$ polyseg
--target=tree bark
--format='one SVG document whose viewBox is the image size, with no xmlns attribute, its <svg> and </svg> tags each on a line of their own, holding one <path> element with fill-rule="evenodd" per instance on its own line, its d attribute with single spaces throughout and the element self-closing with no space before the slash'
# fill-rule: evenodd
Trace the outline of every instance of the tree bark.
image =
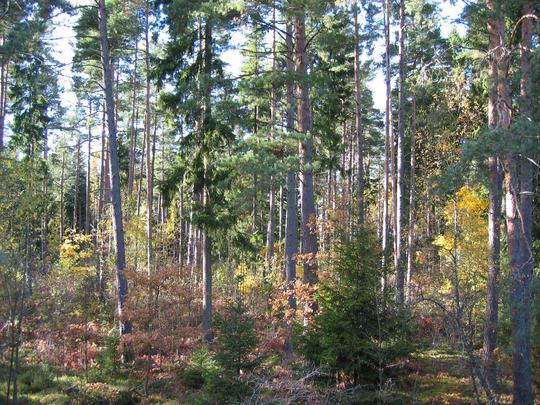
<svg viewBox="0 0 540 405">
<path fill-rule="evenodd" d="M 483 353 L 483 360 L 486 378 L 493 391 L 497 391 L 497 366 L 494 351 L 497 345 L 498 311 L 499 294 L 498 279 L 500 271 L 500 227 L 501 205 L 501 179 L 498 156 L 488 156 L 489 184 L 488 242 L 488 270 L 487 291 L 486 316 L 484 328 Z M 487 24 L 488 31 L 489 61 L 488 72 L 490 80 L 489 86 L 488 111 L 488 126 L 489 130 L 495 130 L 497 126 L 498 79 L 497 61 L 500 57 L 500 29 L 501 19 L 497 16 L 494 1 L 488 1 L 487 6 L 490 14 Z"/>
<path fill-rule="evenodd" d="M 505 179 L 507 215 L 508 249 L 510 270 L 512 275 L 511 296 L 511 310 L 513 365 L 513 404 L 532 405 L 534 401 L 532 386 L 531 345 L 531 290 L 533 278 L 534 260 L 532 252 L 533 194 L 533 172 L 531 163 L 526 155 L 530 151 L 525 150 L 520 157 L 514 152 L 508 152 L 505 158 Z M 532 84 L 531 80 L 532 38 L 532 17 L 526 17 L 533 13 L 533 2 L 527 2 L 523 7 L 523 14 L 524 18 L 521 23 L 520 63 L 521 67 L 521 93 L 520 108 L 522 116 L 529 123 L 532 119 Z M 508 86 L 501 85 L 502 92 L 501 96 L 505 104 L 504 112 L 509 116 L 505 119 L 501 119 L 501 125 L 507 128 L 511 121 L 510 98 Z M 527 133 L 526 129 L 518 136 L 512 133 L 512 144 L 521 145 Z"/>
<path fill-rule="evenodd" d="M 409 221 L 407 253 L 407 266 L 406 289 L 406 294 L 407 302 L 411 302 L 412 298 L 412 278 L 414 263 L 414 257 L 415 251 L 414 247 L 415 237 L 415 201 L 416 194 L 415 190 L 416 154 L 416 96 L 413 94 L 412 101 L 412 112 L 411 135 L 411 149 L 410 164 L 411 168 L 410 177 L 409 213 Z"/>
<path fill-rule="evenodd" d="M 63 148 L 62 153 L 61 169 L 60 188 L 60 241 L 63 242 L 65 229 L 65 209 L 64 196 L 65 174 L 65 151 Z"/>
<path fill-rule="evenodd" d="M 111 69 L 110 60 L 105 0 L 98 0 L 100 42 L 102 65 L 107 118 L 108 129 L 111 185 L 111 189 L 113 209 L 113 228 L 116 251 L 116 273 L 118 294 L 117 299 L 117 307 L 119 322 L 119 329 L 120 335 L 128 334 L 133 329 L 130 320 L 124 318 L 124 306 L 128 296 L 128 283 L 124 271 L 126 266 L 125 255 L 125 246 L 123 225 L 120 180 L 116 126 L 113 80 Z"/>
<path fill-rule="evenodd" d="M 354 57 L 354 70 L 355 92 L 355 120 L 357 151 L 357 158 L 358 210 L 358 220 L 361 225 L 364 221 L 364 165 L 364 137 L 362 121 L 362 103 L 360 71 L 360 54 L 359 43 L 360 39 L 359 34 L 358 7 L 358 2 L 355 0 L 353 7 L 354 11 L 354 36 L 355 40 Z"/>
<path fill-rule="evenodd" d="M 272 263 L 274 255 L 275 231 L 275 207 L 276 209 L 275 198 L 274 179 L 271 175 L 270 181 L 269 200 L 269 206 L 266 241 L 267 241 L 267 255 L 266 253 L 267 271 L 270 276 L 272 270 Z M 270 140 L 273 141 L 275 137 L 276 116 L 277 110 L 276 88 L 274 84 L 272 84 L 271 91 L 270 116 L 271 123 L 270 134 Z M 275 73 L 276 69 L 276 28 L 273 29 L 272 48 L 272 73 Z M 274 1 L 273 10 L 273 23 L 275 26 L 276 20 L 276 6 Z"/>
<path fill-rule="evenodd" d="M 306 137 L 300 142 L 299 147 L 300 163 L 301 167 L 300 178 L 301 187 L 300 192 L 301 196 L 302 242 L 301 250 L 304 270 L 303 281 L 308 284 L 316 283 L 317 273 L 317 249 L 316 218 L 314 198 L 313 170 L 312 166 L 313 158 L 313 137 L 310 132 L 312 127 L 307 65 L 307 56 L 305 30 L 305 13 L 303 9 L 294 15 L 295 37 L 295 62 L 296 72 L 300 77 L 297 84 L 297 119 L 299 132 Z"/>
<path fill-rule="evenodd" d="M 79 187 L 80 167 L 81 145 L 82 140 L 79 135 L 77 138 L 76 152 L 75 175 L 74 193 L 73 210 L 73 218 L 72 229 L 76 231 L 78 230 L 79 220 L 78 216 L 79 210 L 78 211 L 79 203 Z"/>
<path fill-rule="evenodd" d="M 399 305 L 404 303 L 404 257 L 403 246 L 404 234 L 403 230 L 404 208 L 404 178 L 405 172 L 404 159 L 405 125 L 405 105 L 406 101 L 405 92 L 405 48 L 404 44 L 405 28 L 405 9 L 404 0 L 400 0 L 399 17 L 399 56 L 398 75 L 399 97 L 398 124 L 397 149 L 397 166 L 396 209 L 395 219 L 396 225 L 395 231 L 396 261 L 396 278 L 395 282 L 396 294 L 396 301 Z"/>
<path fill-rule="evenodd" d="M 7 98 L 8 85 L 9 67 L 9 59 L 7 55 L 0 55 L 0 66 L 0 154 L 4 148 L 5 117 L 6 112 Z M 5 37 L 3 33 L 1 36 L 1 45 L 3 46 L 5 43 Z"/>
<path fill-rule="evenodd" d="M 146 80 L 145 103 L 145 120 L 146 156 L 147 163 L 146 168 L 147 192 L 146 196 L 147 214 L 146 222 L 147 273 L 149 277 L 152 272 L 153 260 L 154 253 L 153 250 L 153 189 L 154 164 L 153 160 L 154 150 L 154 138 L 151 133 L 151 119 L 150 96 L 151 85 L 150 78 L 150 58 L 149 25 L 149 0 L 145 4 L 145 60 Z"/>
<path fill-rule="evenodd" d="M 385 146 L 384 173 L 383 186 L 384 190 L 383 194 L 382 225 L 382 248 L 383 252 L 382 263 L 382 267 L 383 273 L 381 283 L 382 290 L 386 290 L 389 255 L 389 207 L 390 187 L 389 183 L 390 171 L 390 161 L 391 153 L 390 153 L 392 133 L 392 124 L 391 111 L 392 107 L 391 98 L 391 76 L 390 53 L 390 7 L 389 0 L 383 0 L 384 12 L 385 44 L 385 75 L 386 95 L 385 118 Z"/>
<path fill-rule="evenodd" d="M 127 191 L 129 196 L 132 196 L 135 174 L 135 154 L 137 146 L 137 135 L 136 122 L 137 112 L 136 114 L 137 106 L 136 102 L 137 100 L 137 75 L 138 53 L 138 40 L 135 41 L 135 51 L 133 68 L 132 79 L 132 97 L 130 130 L 129 147 L 129 156 L 128 179 Z"/>
<path fill-rule="evenodd" d="M 90 196 L 91 192 L 91 180 L 90 176 L 91 172 L 91 152 L 92 130 L 91 122 L 92 118 L 92 104 L 89 99 L 89 117 L 88 128 L 87 151 L 86 180 L 85 203 L 85 234 L 89 235 L 90 231 L 90 210 L 91 200 Z"/>
</svg>

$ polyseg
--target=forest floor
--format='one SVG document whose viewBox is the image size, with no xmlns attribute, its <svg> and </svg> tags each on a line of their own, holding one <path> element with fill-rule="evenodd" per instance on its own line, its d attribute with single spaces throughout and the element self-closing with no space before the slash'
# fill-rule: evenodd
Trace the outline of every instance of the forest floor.
<svg viewBox="0 0 540 405">
<path fill-rule="evenodd" d="M 280 367 L 276 368 L 275 375 L 270 377 L 255 402 L 244 403 L 275 404 L 292 403 L 316 405 L 337 403 L 342 404 L 419 404 L 463 405 L 477 403 L 474 389 L 465 357 L 459 353 L 439 349 L 415 352 L 406 362 L 395 381 L 387 385 L 386 392 L 382 395 L 350 391 L 354 394 L 339 393 L 339 389 L 332 388 L 330 395 L 326 389 L 307 379 L 300 384 L 289 383 L 293 374 Z M 106 382 L 84 382 L 90 380 L 82 374 L 55 374 L 51 369 L 36 365 L 26 365 L 21 368 L 19 379 L 19 404 L 54 404 L 58 405 L 77 404 L 106 404 L 125 405 L 134 403 L 149 404 L 185 405 L 199 402 L 197 390 L 185 388 L 177 374 L 164 371 L 151 381 L 148 397 L 143 395 L 144 387 L 141 376 L 136 377 L 128 374 L 106 379 Z M 501 383 L 500 404 L 511 404 L 511 382 L 505 377 Z M 7 369 L 3 363 L 0 367 L 0 404 L 4 403 Z M 298 393 L 298 400 L 289 402 Z M 486 403 L 484 396 L 480 403 Z"/>
</svg>

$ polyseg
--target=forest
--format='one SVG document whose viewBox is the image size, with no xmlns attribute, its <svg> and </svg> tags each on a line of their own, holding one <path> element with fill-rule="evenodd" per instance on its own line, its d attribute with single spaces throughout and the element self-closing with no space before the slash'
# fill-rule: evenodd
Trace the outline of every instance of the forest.
<svg viewBox="0 0 540 405">
<path fill-rule="evenodd" d="M 540 216 L 540 52 L 540 5 L 537 0 L 4 0 L 0 1 L 0 404 L 254 404 L 499 404 L 532 405 L 540 402 Z"/>
</svg>

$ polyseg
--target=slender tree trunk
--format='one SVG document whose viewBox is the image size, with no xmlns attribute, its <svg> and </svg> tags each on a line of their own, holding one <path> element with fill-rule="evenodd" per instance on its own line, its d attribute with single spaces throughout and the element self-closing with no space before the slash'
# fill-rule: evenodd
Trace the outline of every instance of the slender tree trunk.
<svg viewBox="0 0 540 405">
<path fill-rule="evenodd" d="M 274 180 L 272 176 L 270 180 L 269 201 L 269 208 L 267 228 L 267 255 L 266 253 L 267 271 L 270 275 L 272 271 L 272 263 L 274 255 L 275 231 L 275 197 Z M 276 89 L 274 84 L 272 84 L 271 92 L 270 115 L 271 124 L 270 135 L 270 139 L 273 140 L 275 136 L 276 115 L 277 109 Z M 272 48 L 272 72 L 275 73 L 276 69 L 276 31 L 274 27 L 273 31 Z M 273 23 L 275 26 L 276 16 L 276 6 L 274 1 L 273 10 Z"/>
<path fill-rule="evenodd" d="M 77 139 L 76 153 L 75 176 L 74 194 L 73 207 L 73 220 L 72 227 L 74 231 L 78 230 L 79 223 L 78 218 L 79 196 L 79 188 L 80 168 L 81 146 L 82 139 L 79 135 Z"/>
<path fill-rule="evenodd" d="M 112 201 L 113 205 L 113 227 L 116 251 L 116 273 L 118 294 L 117 301 L 117 307 L 119 323 L 119 330 L 121 335 L 131 333 L 132 327 L 130 320 L 124 318 L 124 305 L 128 296 L 128 285 L 124 270 L 126 266 L 125 255 L 125 248 L 123 224 L 118 153 L 114 96 L 113 81 L 110 62 L 106 9 L 105 0 L 99 0 L 99 25 L 102 65 L 108 127 Z"/>
<path fill-rule="evenodd" d="M 179 235 L 178 246 L 179 250 L 178 257 L 178 261 L 180 268 L 182 268 L 185 260 L 184 255 L 185 234 L 185 230 L 184 223 L 185 225 L 184 216 L 184 197 L 183 186 L 180 186 L 179 195 Z"/>
<path fill-rule="evenodd" d="M 6 112 L 7 98 L 8 85 L 9 67 L 9 59 L 7 55 L 1 55 L 0 58 L 0 154 L 4 147 L 5 116 Z M 3 33 L 0 38 L 2 47 L 5 43 L 5 37 Z"/>
<path fill-rule="evenodd" d="M 64 196 L 65 174 L 65 151 L 63 148 L 62 153 L 61 169 L 60 188 L 60 241 L 63 241 L 64 237 L 65 227 L 65 209 Z"/>
<path fill-rule="evenodd" d="M 91 192 L 91 177 L 90 179 L 91 171 L 91 152 L 92 130 L 92 104 L 89 100 L 89 115 L 88 128 L 87 151 L 86 180 L 85 203 L 85 234 L 89 235 L 90 231 L 90 210 L 91 200 L 90 196 Z"/>
<path fill-rule="evenodd" d="M 142 198 L 142 186 L 145 168 L 144 164 L 146 160 L 147 150 L 146 146 L 148 142 L 147 135 L 148 135 L 146 131 L 144 131 L 143 139 L 142 156 L 139 169 L 139 175 L 137 189 L 137 200 L 136 207 L 137 216 L 141 215 L 140 214 L 140 210 Z"/>
<path fill-rule="evenodd" d="M 313 137 L 310 133 L 312 126 L 307 64 L 307 55 L 305 31 L 305 12 L 303 10 L 294 16 L 295 34 L 295 59 L 296 71 L 300 76 L 297 86 L 297 119 L 299 132 L 307 137 L 300 142 L 299 150 L 301 170 L 300 177 L 301 188 L 302 250 L 304 273 L 303 278 L 305 283 L 312 284 L 316 282 L 317 274 L 317 250 L 316 217 L 314 201 L 314 188 L 312 164 L 313 160 Z"/>
<path fill-rule="evenodd" d="M 137 135 L 136 122 L 137 112 L 136 114 L 137 106 L 136 102 L 137 100 L 137 74 L 138 52 L 138 40 L 136 40 L 132 78 L 132 97 L 130 130 L 129 149 L 128 186 L 128 195 L 131 196 L 133 192 L 133 188 L 135 175 L 135 154 L 137 147 Z"/>
<path fill-rule="evenodd" d="M 41 227 L 41 239 L 40 243 L 41 247 L 41 258 L 43 274 L 46 274 L 48 271 L 48 224 L 49 220 L 48 215 L 48 209 L 47 205 L 43 211 Z M 44 133 L 44 138 L 43 157 L 45 164 L 45 171 L 42 186 L 42 191 L 44 196 L 48 196 L 49 171 L 48 160 L 48 130 L 49 129 L 45 128 Z"/>
<path fill-rule="evenodd" d="M 488 159 L 489 182 L 488 244 L 488 271 L 487 290 L 486 317 L 484 329 L 483 352 L 483 361 L 487 381 L 495 392 L 497 388 L 497 365 L 494 352 L 497 346 L 498 310 L 499 295 L 498 278 L 500 271 L 500 228 L 501 206 L 501 189 L 502 185 L 498 157 L 491 155 Z M 488 70 L 490 81 L 489 85 L 488 110 L 488 126 L 489 130 L 495 130 L 497 126 L 498 79 L 498 71 L 497 62 L 500 57 L 500 25 L 502 21 L 496 14 L 497 12 L 494 1 L 490 0 L 487 4 L 490 15 L 487 24 L 489 40 L 489 52 L 490 56 Z"/>
<path fill-rule="evenodd" d="M 405 48 L 404 44 L 405 28 L 405 7 L 404 0 L 400 0 L 399 23 L 399 72 L 398 76 L 399 94 L 398 126 L 397 147 L 397 174 L 396 215 L 395 219 L 396 223 L 395 235 L 396 245 L 396 301 L 400 304 L 404 304 L 404 281 L 405 265 L 403 247 L 404 234 L 403 230 L 404 212 L 404 191 L 405 181 L 404 177 L 405 173 L 404 159 L 405 125 L 405 105 L 406 101 L 405 92 Z"/>
<path fill-rule="evenodd" d="M 298 248 L 298 195 L 296 174 L 293 170 L 289 168 L 286 182 L 287 192 L 286 201 L 287 199 L 285 233 L 285 280 L 288 288 L 292 288 L 293 284 L 296 279 L 296 267 Z M 291 79 L 287 82 L 286 95 L 287 106 L 286 115 L 286 120 L 287 132 L 290 133 L 294 132 L 296 102 L 293 83 Z M 286 65 L 288 73 L 293 73 L 295 70 L 294 59 L 293 30 L 291 23 L 287 23 L 286 28 L 286 45 L 287 59 Z M 291 353 L 293 349 L 292 340 L 292 330 L 290 330 L 285 341 L 285 347 L 286 353 Z M 294 294 L 290 293 L 288 300 L 288 304 L 292 310 L 296 310 L 296 300 Z"/>
<path fill-rule="evenodd" d="M 414 263 L 414 257 L 415 251 L 414 247 L 415 237 L 415 202 L 416 192 L 415 190 L 416 160 L 416 97 L 414 94 L 412 100 L 412 112 L 411 135 L 411 146 L 410 167 L 411 165 L 410 182 L 409 209 L 409 221 L 407 253 L 407 266 L 406 289 L 407 301 L 410 302 L 412 298 L 412 278 Z"/>
<path fill-rule="evenodd" d="M 383 0 L 384 5 L 385 47 L 385 72 L 386 94 L 385 123 L 385 153 L 384 174 L 383 185 L 384 191 L 383 195 L 382 232 L 382 248 L 383 252 L 382 263 L 383 274 L 381 282 L 383 292 L 386 288 L 389 256 L 389 200 L 390 194 L 389 189 L 390 159 L 391 155 L 390 150 L 392 147 L 391 143 L 392 133 L 392 124 L 391 111 L 392 107 L 391 98 L 391 76 L 390 53 L 390 7 L 389 0 Z"/>
<path fill-rule="evenodd" d="M 363 224 L 364 220 L 364 164 L 364 137 L 362 119 L 362 103 L 360 71 L 360 54 L 359 43 L 360 39 L 359 34 L 358 7 L 357 1 L 355 1 L 353 6 L 354 12 L 354 34 L 355 40 L 354 63 L 355 98 L 355 119 L 357 150 L 357 168 L 358 200 L 358 219 L 360 224 Z"/>
<path fill-rule="evenodd" d="M 205 228 L 201 230 L 202 253 L 203 281 L 203 318 L 202 322 L 203 330 L 203 342 L 211 342 L 213 339 L 213 322 L 212 291 L 212 249 L 211 240 L 209 234 L 208 224 L 205 224 Z M 204 72 L 207 78 L 211 77 L 213 56 L 212 52 L 213 38 L 211 21 L 206 20 L 204 34 Z M 211 109 L 210 100 L 212 89 L 210 85 L 205 84 L 203 94 L 204 99 L 203 104 L 202 119 L 201 123 L 202 135 L 206 135 L 206 131 L 205 124 L 211 115 Z M 204 159 L 204 174 L 202 195 L 202 202 L 205 207 L 210 204 L 208 186 L 209 159 L 207 155 Z"/>
<path fill-rule="evenodd" d="M 149 0 L 147 0 L 145 7 L 145 59 L 146 81 L 145 104 L 145 124 L 146 152 L 146 157 L 147 163 L 146 168 L 147 192 L 146 196 L 147 214 L 146 234 L 147 262 L 147 273 L 149 277 L 152 272 L 153 258 L 153 212 L 153 171 L 154 167 L 153 162 L 154 156 L 154 138 L 151 133 L 151 120 L 150 97 L 151 84 L 150 81 L 150 58 L 149 25 Z"/>
</svg>

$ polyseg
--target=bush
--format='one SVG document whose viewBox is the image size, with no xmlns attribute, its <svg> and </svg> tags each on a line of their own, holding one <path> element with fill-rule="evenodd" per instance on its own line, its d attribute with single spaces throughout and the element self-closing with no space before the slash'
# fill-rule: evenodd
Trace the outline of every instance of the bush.
<svg viewBox="0 0 540 405">
<path fill-rule="evenodd" d="M 43 368 L 36 368 L 32 367 L 24 370 L 18 375 L 18 379 L 19 389 L 21 393 L 36 393 L 49 388 L 52 386 L 54 377 L 51 371 L 47 369 Z"/>
<path fill-rule="evenodd" d="M 336 248 L 335 257 L 331 262 L 331 273 L 328 280 L 321 282 L 316 297 L 320 310 L 303 335 L 299 337 L 299 349 L 307 359 L 330 368 L 337 375 L 339 380 L 358 384 L 361 377 L 364 383 L 376 383 L 380 372 L 389 372 L 388 366 L 397 359 L 408 354 L 412 348 L 405 342 L 411 331 L 411 323 L 405 313 L 394 304 L 392 291 L 387 291 L 383 294 L 380 290 L 380 251 L 377 239 L 364 229 L 348 238 L 342 237 Z"/>
<path fill-rule="evenodd" d="M 259 342 L 259 340 L 255 333 L 255 329 L 254 320 L 247 313 L 246 306 L 239 300 L 228 305 L 225 316 L 216 315 L 216 328 L 217 332 L 216 347 L 217 351 L 216 358 L 221 365 L 228 371 L 238 375 L 241 370 L 247 371 L 252 370 L 258 365 L 258 360 L 254 354 L 254 350 Z"/>
<path fill-rule="evenodd" d="M 213 356 L 207 349 L 202 348 L 195 351 L 192 355 L 189 363 L 183 371 L 182 376 L 184 384 L 189 388 L 198 389 L 202 388 L 206 381 L 220 373 L 220 368 Z"/>
</svg>

